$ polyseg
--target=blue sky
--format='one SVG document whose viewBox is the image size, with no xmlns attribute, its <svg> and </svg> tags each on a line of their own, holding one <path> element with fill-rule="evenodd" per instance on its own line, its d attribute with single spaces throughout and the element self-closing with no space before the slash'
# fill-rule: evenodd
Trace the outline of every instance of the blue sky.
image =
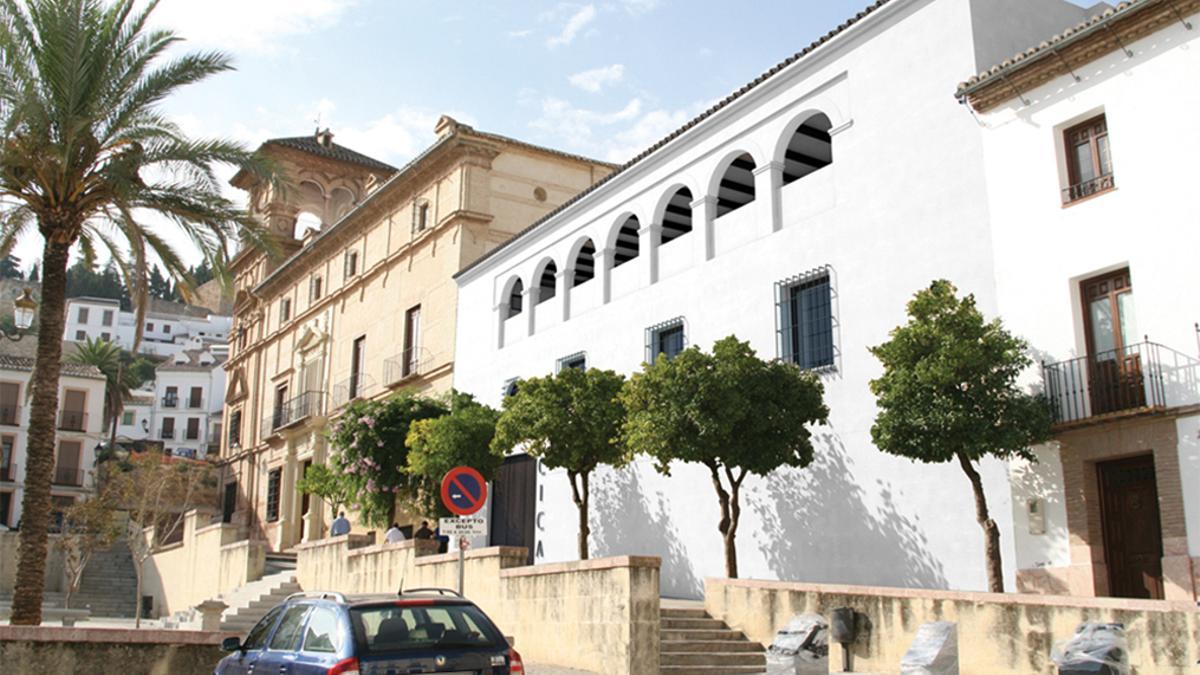
<svg viewBox="0 0 1200 675">
<path fill-rule="evenodd" d="M 712 0 L 594 0 L 590 2 L 497 2 L 438 0 L 162 0 L 154 22 L 171 28 L 187 39 L 186 49 L 220 49 L 233 55 L 237 69 L 186 90 L 166 104 L 167 111 L 192 135 L 233 138 L 253 147 L 267 138 L 311 134 L 319 117 L 342 144 L 399 166 L 432 142 L 434 123 L 443 113 L 484 130 L 616 162 L 628 159 L 709 106 L 864 8 L 869 0 L 716 1 Z M 38 257 L 40 241 L 26 241 L 17 251 L 24 261 Z M 957 82 L 946 82 L 947 97 Z"/>
</svg>

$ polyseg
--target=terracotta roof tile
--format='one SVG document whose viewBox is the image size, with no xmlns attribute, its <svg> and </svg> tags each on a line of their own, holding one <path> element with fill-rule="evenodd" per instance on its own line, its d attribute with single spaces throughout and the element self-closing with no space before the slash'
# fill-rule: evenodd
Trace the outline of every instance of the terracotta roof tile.
<svg viewBox="0 0 1200 675">
<path fill-rule="evenodd" d="M 264 144 L 273 144 L 298 150 L 319 156 L 346 162 L 358 164 L 377 171 L 393 172 L 397 170 L 395 167 L 333 142 L 326 146 L 319 143 L 314 135 L 308 136 L 268 139 Z"/>
</svg>

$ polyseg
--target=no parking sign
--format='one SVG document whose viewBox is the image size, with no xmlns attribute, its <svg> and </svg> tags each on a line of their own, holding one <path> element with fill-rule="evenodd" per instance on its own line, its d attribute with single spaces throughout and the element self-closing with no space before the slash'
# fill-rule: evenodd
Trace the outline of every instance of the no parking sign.
<svg viewBox="0 0 1200 675">
<path fill-rule="evenodd" d="M 472 515 L 482 509 L 486 501 L 487 495 L 487 484 L 481 474 L 473 468 L 461 466 L 449 471 L 443 479 L 441 486 L 441 495 L 443 503 L 450 512 L 460 516 Z"/>
</svg>

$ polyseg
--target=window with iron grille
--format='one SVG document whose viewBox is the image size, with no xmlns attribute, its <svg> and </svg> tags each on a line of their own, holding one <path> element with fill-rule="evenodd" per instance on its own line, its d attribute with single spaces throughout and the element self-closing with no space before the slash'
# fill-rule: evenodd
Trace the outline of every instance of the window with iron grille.
<svg viewBox="0 0 1200 675">
<path fill-rule="evenodd" d="M 587 370 L 587 361 L 586 352 L 578 352 L 561 358 L 557 362 L 557 373 L 568 369 Z"/>
<path fill-rule="evenodd" d="M 645 359 L 647 363 L 654 363 L 660 355 L 668 359 L 673 358 L 686 348 L 685 321 L 680 317 L 656 325 L 646 329 L 646 342 Z"/>
<path fill-rule="evenodd" d="M 1109 139 L 1106 116 L 1102 114 L 1064 130 L 1064 140 L 1068 185 L 1063 191 L 1062 199 L 1064 205 L 1113 189 L 1115 184 L 1109 146 Z"/>
<path fill-rule="evenodd" d="M 823 369 L 836 367 L 838 352 L 835 330 L 837 323 L 834 311 L 834 291 L 831 271 L 828 266 L 776 283 L 777 327 L 778 351 L 781 359 L 799 366 L 803 369 Z"/>
<path fill-rule="evenodd" d="M 278 468 L 270 471 L 268 477 L 266 515 L 268 522 L 277 522 L 279 519 L 279 512 L 281 485 L 281 479 L 282 469 Z"/>
</svg>

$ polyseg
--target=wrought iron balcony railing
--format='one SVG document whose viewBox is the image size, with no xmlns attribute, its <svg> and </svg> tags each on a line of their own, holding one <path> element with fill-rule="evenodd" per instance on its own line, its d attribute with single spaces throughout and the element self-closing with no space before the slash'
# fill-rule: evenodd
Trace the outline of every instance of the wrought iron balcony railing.
<svg viewBox="0 0 1200 675">
<path fill-rule="evenodd" d="M 53 479 L 53 484 L 59 486 L 78 487 L 82 487 L 84 480 L 84 471 L 76 467 L 55 467 Z"/>
<path fill-rule="evenodd" d="M 194 398 L 190 397 L 187 400 L 187 407 L 191 409 L 199 409 L 204 407 L 203 398 L 199 397 Z"/>
<path fill-rule="evenodd" d="M 285 402 L 270 415 L 263 419 L 262 429 L 264 434 L 273 432 L 300 422 L 310 417 L 322 415 L 324 411 L 324 392 L 310 391 L 299 395 Z"/>
<path fill-rule="evenodd" d="M 1118 350 L 1111 350 L 1059 362 L 1042 364 L 1045 392 L 1051 405 L 1054 422 L 1060 424 L 1072 423 L 1111 414 L 1152 410 L 1200 402 L 1200 362 L 1174 350 L 1147 340 Z"/>
<path fill-rule="evenodd" d="M 359 376 L 346 379 L 334 386 L 333 391 L 333 408 L 341 408 L 356 399 L 370 396 L 376 390 L 376 382 L 369 376 L 361 373 Z"/>
<path fill-rule="evenodd" d="M 169 395 L 162 397 L 162 406 L 165 408 L 177 408 L 179 404 L 178 396 Z"/>
<path fill-rule="evenodd" d="M 1090 180 L 1075 184 L 1063 189 L 1062 194 L 1063 204 L 1066 205 L 1091 196 L 1115 188 L 1114 176 L 1110 173 Z"/>
<path fill-rule="evenodd" d="M 392 385 L 427 373 L 432 363 L 432 354 L 424 348 L 418 348 L 410 350 L 406 350 L 395 356 L 386 360 L 384 366 L 386 383 Z"/>
<path fill-rule="evenodd" d="M 172 428 L 162 428 L 160 432 L 160 438 L 169 440 L 174 439 L 175 435 L 175 430 Z"/>
<path fill-rule="evenodd" d="M 87 413 L 80 411 L 64 410 L 59 413 L 59 422 L 58 429 L 64 431 L 69 431 L 82 432 L 86 430 L 87 420 Z"/>
</svg>

